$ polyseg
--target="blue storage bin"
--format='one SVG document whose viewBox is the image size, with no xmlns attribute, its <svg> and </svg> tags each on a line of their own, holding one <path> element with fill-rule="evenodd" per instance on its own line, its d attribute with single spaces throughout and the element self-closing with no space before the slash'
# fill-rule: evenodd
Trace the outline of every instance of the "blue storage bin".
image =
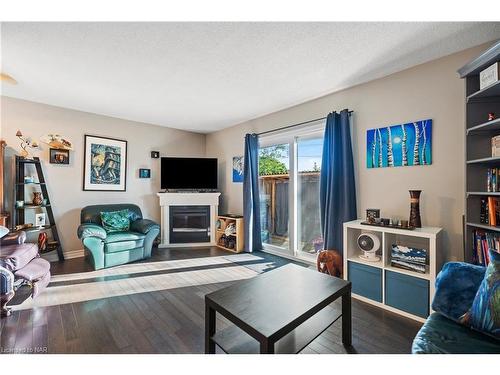
<svg viewBox="0 0 500 375">
<path fill-rule="evenodd" d="M 371 299 L 378 302 L 382 302 L 382 269 L 349 261 L 348 262 L 348 278 L 352 284 L 352 293 Z"/>
<path fill-rule="evenodd" d="M 429 314 L 429 281 L 424 279 L 386 270 L 385 289 L 385 304 L 420 317 L 427 318 Z"/>
</svg>

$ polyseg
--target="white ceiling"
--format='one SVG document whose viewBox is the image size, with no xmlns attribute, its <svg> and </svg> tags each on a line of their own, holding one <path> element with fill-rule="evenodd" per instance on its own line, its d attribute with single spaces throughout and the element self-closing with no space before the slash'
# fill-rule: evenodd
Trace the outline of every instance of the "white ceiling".
<svg viewBox="0 0 500 375">
<path fill-rule="evenodd" d="M 387 75 L 500 37 L 500 23 L 232 23 L 1 23 L 1 70 L 17 79 L 18 85 L 1 84 L 2 95 L 142 122 L 205 133 L 217 130 L 319 97 L 331 92 Z"/>
</svg>

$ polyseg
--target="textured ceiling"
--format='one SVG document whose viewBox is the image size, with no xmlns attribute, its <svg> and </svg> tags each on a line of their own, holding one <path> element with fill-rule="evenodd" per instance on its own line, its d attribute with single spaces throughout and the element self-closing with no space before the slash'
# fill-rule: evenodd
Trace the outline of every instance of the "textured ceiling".
<svg viewBox="0 0 500 375">
<path fill-rule="evenodd" d="M 316 98 L 322 95 L 390 74 L 500 37 L 500 23 L 333 23 L 1 23 L 1 70 L 18 80 L 17 86 L 2 83 L 2 95 L 142 122 L 205 133 L 217 130 Z"/>
</svg>

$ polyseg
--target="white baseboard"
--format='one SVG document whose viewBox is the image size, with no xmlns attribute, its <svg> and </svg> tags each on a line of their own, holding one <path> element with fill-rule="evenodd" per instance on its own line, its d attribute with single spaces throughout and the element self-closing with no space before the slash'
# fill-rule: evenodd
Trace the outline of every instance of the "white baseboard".
<svg viewBox="0 0 500 375">
<path fill-rule="evenodd" d="M 85 255 L 85 250 L 83 249 L 76 249 L 78 250 L 65 251 L 64 253 L 65 259 L 70 259 L 84 257 Z"/>
<path fill-rule="evenodd" d="M 64 251 L 64 256 L 66 260 L 69 259 L 84 257 L 85 253 L 84 249 L 75 249 L 77 250 Z M 59 260 L 58 257 L 57 252 L 50 252 L 52 253 L 46 255 L 42 255 L 42 257 L 50 262 L 56 262 Z"/>
<path fill-rule="evenodd" d="M 216 246 L 216 242 L 204 242 L 202 243 L 174 243 L 176 244 L 162 243 L 158 244 L 158 248 L 180 248 L 201 247 L 209 247 Z"/>
</svg>

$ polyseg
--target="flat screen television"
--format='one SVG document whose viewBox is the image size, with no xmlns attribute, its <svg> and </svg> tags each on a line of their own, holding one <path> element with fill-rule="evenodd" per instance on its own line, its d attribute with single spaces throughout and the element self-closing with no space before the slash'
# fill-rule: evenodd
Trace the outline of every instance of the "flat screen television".
<svg viewBox="0 0 500 375">
<path fill-rule="evenodd" d="M 216 158 L 193 158 L 171 157 L 161 157 L 161 189 L 184 190 L 216 190 L 218 183 L 218 171 L 217 167 L 218 163 Z"/>
</svg>

